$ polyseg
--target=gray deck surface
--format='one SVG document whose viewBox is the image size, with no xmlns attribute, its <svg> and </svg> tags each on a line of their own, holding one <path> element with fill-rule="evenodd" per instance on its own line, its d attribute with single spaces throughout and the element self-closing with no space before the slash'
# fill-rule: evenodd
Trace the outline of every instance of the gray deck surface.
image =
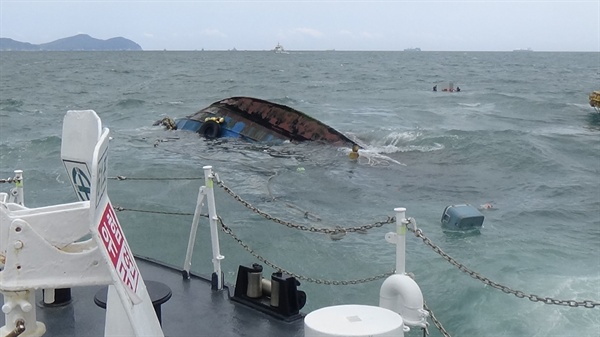
<svg viewBox="0 0 600 337">
<path fill-rule="evenodd" d="M 271 316 L 230 300 L 229 294 L 233 295 L 233 286 L 229 286 L 221 291 L 212 291 L 210 281 L 193 274 L 190 280 L 184 280 L 181 271 L 137 257 L 137 262 L 145 281 L 159 281 L 169 286 L 172 291 L 172 298 L 162 305 L 162 325 L 165 336 L 208 336 L 212 337 L 257 336 L 304 336 L 303 319 L 287 322 L 275 318 Z M 59 307 L 47 307 L 37 306 L 37 320 L 43 322 L 48 330 L 44 336 L 104 336 L 105 310 L 94 304 L 94 294 L 105 287 L 94 286 L 72 288 L 72 303 Z M 40 303 L 42 294 L 40 289 L 36 295 L 36 302 Z M 4 326 L 4 315 L 0 314 L 0 326 Z"/>
</svg>

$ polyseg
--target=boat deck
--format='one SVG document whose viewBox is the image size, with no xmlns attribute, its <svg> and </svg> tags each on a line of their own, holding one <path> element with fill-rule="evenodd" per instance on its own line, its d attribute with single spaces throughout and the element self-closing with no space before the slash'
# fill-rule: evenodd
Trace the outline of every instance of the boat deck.
<svg viewBox="0 0 600 337">
<path fill-rule="evenodd" d="M 192 274 L 189 280 L 184 279 L 180 270 L 138 256 L 136 260 L 146 283 L 147 281 L 156 281 L 166 284 L 172 290 L 172 297 L 161 306 L 163 332 L 165 336 L 217 336 L 221 337 L 234 336 L 304 336 L 304 323 L 302 318 L 289 322 L 277 319 L 267 314 L 231 300 L 234 289 L 232 285 L 228 285 L 221 291 L 212 291 L 209 279 Z M 104 336 L 105 310 L 94 303 L 94 295 L 107 286 L 73 287 L 71 303 L 63 306 L 49 307 L 41 305 L 42 293 L 39 289 L 36 294 L 37 310 L 37 320 L 46 324 L 47 333 L 43 336 Z M 4 315 L 0 315 L 0 327 L 5 324 Z"/>
</svg>

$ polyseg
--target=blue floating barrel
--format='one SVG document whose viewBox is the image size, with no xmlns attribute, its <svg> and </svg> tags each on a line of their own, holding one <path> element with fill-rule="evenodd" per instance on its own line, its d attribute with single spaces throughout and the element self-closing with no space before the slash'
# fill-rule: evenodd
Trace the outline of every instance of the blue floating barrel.
<svg viewBox="0 0 600 337">
<path fill-rule="evenodd" d="M 462 204 L 460 205 L 455 205 L 447 206 L 444 210 L 441 220 L 442 224 L 447 227 L 454 229 L 470 229 L 483 227 L 482 226 L 485 217 L 480 213 L 478 209 L 469 204 Z"/>
</svg>

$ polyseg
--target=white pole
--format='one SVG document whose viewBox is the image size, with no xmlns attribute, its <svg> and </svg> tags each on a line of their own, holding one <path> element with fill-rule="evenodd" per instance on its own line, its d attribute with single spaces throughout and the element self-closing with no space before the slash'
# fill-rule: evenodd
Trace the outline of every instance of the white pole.
<svg viewBox="0 0 600 337">
<path fill-rule="evenodd" d="M 396 269 L 395 274 L 405 274 L 405 251 L 406 243 L 405 241 L 407 228 L 405 224 L 404 225 L 406 208 L 395 208 L 396 216 Z"/>
<path fill-rule="evenodd" d="M 206 192 L 208 203 L 208 209 L 210 226 L 212 249 L 214 272 L 217 282 L 216 287 L 217 291 L 223 289 L 223 279 L 221 267 L 221 260 L 225 259 L 220 253 L 218 234 L 218 218 L 216 210 L 214 195 L 213 180 L 212 166 L 203 166 L 206 183 Z"/>
<path fill-rule="evenodd" d="M 198 194 L 197 202 L 193 219 L 191 228 L 186 255 L 183 268 L 185 278 L 189 279 L 190 275 L 191 263 L 196 236 L 197 230 L 205 196 L 205 186 L 200 186 Z"/>
<path fill-rule="evenodd" d="M 21 170 L 16 170 L 14 171 L 15 175 L 15 180 L 16 187 L 15 191 L 17 194 L 15 199 L 16 203 L 22 206 L 24 206 L 24 198 L 23 177 L 23 171 Z"/>
</svg>

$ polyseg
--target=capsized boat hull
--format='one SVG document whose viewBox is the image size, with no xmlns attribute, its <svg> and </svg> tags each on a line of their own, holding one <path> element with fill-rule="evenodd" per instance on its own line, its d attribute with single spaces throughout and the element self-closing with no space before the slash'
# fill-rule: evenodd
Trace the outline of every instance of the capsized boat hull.
<svg viewBox="0 0 600 337">
<path fill-rule="evenodd" d="M 257 142 L 308 141 L 317 141 L 342 146 L 351 146 L 356 143 L 333 128 L 299 111 L 287 106 L 251 97 L 231 97 L 216 102 L 192 115 L 180 119 L 175 122 L 176 129 L 197 132 L 208 138 L 228 137 L 241 138 Z"/>
<path fill-rule="evenodd" d="M 600 91 L 593 91 L 593 92 L 589 94 L 589 100 L 590 106 L 592 106 L 598 112 L 600 112 Z"/>
</svg>

